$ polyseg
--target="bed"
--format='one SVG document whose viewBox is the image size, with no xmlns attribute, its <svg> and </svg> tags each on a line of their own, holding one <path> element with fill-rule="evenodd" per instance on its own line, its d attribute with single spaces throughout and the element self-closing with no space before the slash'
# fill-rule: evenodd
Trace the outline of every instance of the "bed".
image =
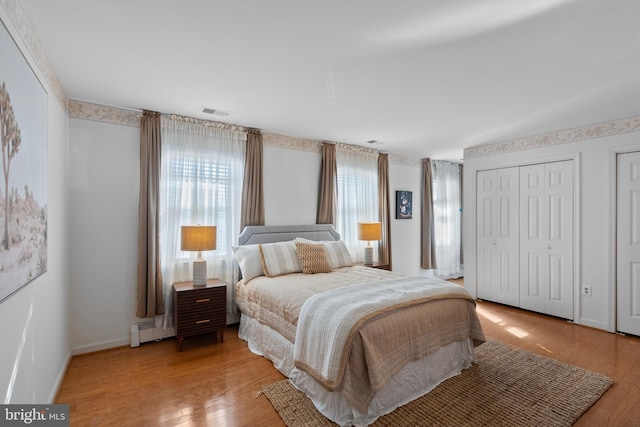
<svg viewBox="0 0 640 427">
<path fill-rule="evenodd" d="M 253 353 L 266 357 L 297 388 L 305 393 L 324 416 L 341 426 L 368 426 L 379 417 L 430 391 L 443 381 L 458 374 L 472 364 L 474 347 L 483 342 L 485 338 L 475 311 L 475 302 L 463 287 L 437 279 L 404 276 L 393 272 L 354 265 L 337 233 L 331 225 L 307 225 L 303 226 L 249 226 L 244 229 L 234 250 L 243 277 L 236 285 L 236 302 L 241 313 L 239 334 Z"/>
</svg>

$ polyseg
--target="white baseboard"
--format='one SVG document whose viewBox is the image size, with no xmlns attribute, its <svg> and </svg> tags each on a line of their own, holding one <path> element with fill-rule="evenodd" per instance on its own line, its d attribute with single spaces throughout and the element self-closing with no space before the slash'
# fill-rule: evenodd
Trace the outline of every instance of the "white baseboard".
<svg viewBox="0 0 640 427">
<path fill-rule="evenodd" d="M 584 318 L 580 318 L 579 320 L 581 325 L 587 326 L 598 329 L 601 329 L 605 331 L 608 331 L 608 325 L 604 322 L 595 321 L 590 319 Z"/>
<path fill-rule="evenodd" d="M 123 346 L 131 346 L 131 337 L 129 336 L 119 338 L 75 347 L 71 348 L 71 355 L 73 356 L 108 349 Z M 240 313 L 227 313 L 227 325 L 239 323 L 240 319 Z M 174 336 L 173 330 L 169 333 L 157 338 L 162 339 Z"/>
<path fill-rule="evenodd" d="M 53 404 L 60 390 L 68 368 L 72 357 L 71 351 L 68 351 L 60 371 L 52 388 L 50 395 L 48 399 L 48 404 Z"/>
<path fill-rule="evenodd" d="M 98 351 L 122 346 L 129 346 L 129 337 L 127 336 L 121 338 L 95 343 L 72 348 L 72 355 L 76 355 Z"/>
</svg>

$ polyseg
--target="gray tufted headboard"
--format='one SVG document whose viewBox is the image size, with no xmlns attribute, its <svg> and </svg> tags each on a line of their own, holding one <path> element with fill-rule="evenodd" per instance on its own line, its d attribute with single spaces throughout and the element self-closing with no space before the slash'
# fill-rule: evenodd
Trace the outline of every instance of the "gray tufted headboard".
<svg viewBox="0 0 640 427">
<path fill-rule="evenodd" d="M 303 238 L 316 241 L 336 241 L 340 240 L 340 235 L 331 224 L 314 224 L 310 225 L 283 225 L 261 226 L 246 226 L 239 237 L 239 245 L 244 245 L 264 243 L 271 243 L 283 241 L 290 241 L 297 237 Z"/>
</svg>

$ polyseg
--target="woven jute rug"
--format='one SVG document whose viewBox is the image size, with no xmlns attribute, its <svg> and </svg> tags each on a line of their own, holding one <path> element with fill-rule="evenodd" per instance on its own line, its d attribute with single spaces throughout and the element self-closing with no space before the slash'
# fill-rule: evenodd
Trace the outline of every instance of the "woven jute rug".
<svg viewBox="0 0 640 427">
<path fill-rule="evenodd" d="M 373 426 L 533 426 L 570 426 L 614 384 L 611 378 L 495 341 L 488 341 L 475 349 L 475 360 L 472 366 L 461 374 L 445 381 L 429 393 L 376 420 Z M 319 413 L 307 397 L 291 385 L 287 379 L 279 382 L 261 387 L 262 391 L 272 404 L 288 427 L 309 426 L 331 426 L 335 425 Z"/>
</svg>

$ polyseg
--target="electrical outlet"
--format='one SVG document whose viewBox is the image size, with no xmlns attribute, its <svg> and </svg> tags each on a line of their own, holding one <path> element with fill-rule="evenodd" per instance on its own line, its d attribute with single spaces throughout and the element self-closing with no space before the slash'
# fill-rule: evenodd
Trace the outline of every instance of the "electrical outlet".
<svg viewBox="0 0 640 427">
<path fill-rule="evenodd" d="M 582 296 L 590 296 L 592 295 L 592 291 L 591 286 L 585 285 L 583 285 L 582 288 Z"/>
</svg>

